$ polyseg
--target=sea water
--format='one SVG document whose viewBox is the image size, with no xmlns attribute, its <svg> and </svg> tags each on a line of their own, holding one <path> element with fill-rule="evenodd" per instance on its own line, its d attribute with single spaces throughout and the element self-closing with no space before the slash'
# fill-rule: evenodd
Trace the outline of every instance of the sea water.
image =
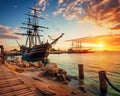
<svg viewBox="0 0 120 96">
<path fill-rule="evenodd" d="M 112 84 L 117 88 L 120 90 L 120 52 L 93 52 L 95 53 L 79 54 L 66 54 L 68 53 L 62 54 L 50 54 L 48 58 L 49 60 L 49 62 L 56 63 L 58 66 L 59 67 L 64 69 L 68 72 L 66 73 L 74 76 L 77 76 L 78 78 L 78 64 L 83 64 L 84 66 L 85 82 L 85 84 L 89 85 L 90 84 L 94 84 L 98 86 L 99 86 L 99 79 L 98 72 L 102 70 L 106 71 L 107 75 L 107 76 Z M 108 95 L 106 96 L 120 96 L 120 93 L 119 93 L 113 89 L 108 85 Z M 17 57 L 12 56 L 14 57 L 9 57 L 6 59 L 13 59 Z"/>
<path fill-rule="evenodd" d="M 78 64 L 82 64 L 84 65 L 85 79 L 85 83 L 88 84 L 95 84 L 99 86 L 99 81 L 98 72 L 102 70 L 106 71 L 107 75 L 107 76 L 112 84 L 120 90 L 120 52 L 94 52 L 96 53 L 80 54 L 66 54 L 68 53 L 64 54 L 50 54 L 49 57 L 50 62 L 56 63 L 59 67 L 64 69 L 66 70 L 68 74 L 76 76 L 78 76 Z M 108 95 L 106 96 L 120 96 L 120 93 L 119 93 L 113 89 L 108 85 Z"/>
</svg>

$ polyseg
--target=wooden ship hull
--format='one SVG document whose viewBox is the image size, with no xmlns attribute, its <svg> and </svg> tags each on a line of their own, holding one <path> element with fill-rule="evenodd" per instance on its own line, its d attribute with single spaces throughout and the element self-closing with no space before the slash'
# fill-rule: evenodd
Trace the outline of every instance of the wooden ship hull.
<svg viewBox="0 0 120 96">
<path fill-rule="evenodd" d="M 30 62 L 34 62 L 47 59 L 48 56 L 50 52 L 51 46 L 50 48 L 49 44 L 46 45 L 44 44 L 40 45 L 37 45 L 32 48 L 29 52 L 23 52 L 22 55 L 22 60 L 29 61 Z"/>
</svg>

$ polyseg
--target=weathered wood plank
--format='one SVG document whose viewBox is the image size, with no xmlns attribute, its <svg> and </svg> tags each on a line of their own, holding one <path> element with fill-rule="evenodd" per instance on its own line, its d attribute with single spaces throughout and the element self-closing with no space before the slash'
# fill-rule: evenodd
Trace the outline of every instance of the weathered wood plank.
<svg viewBox="0 0 120 96">
<path fill-rule="evenodd" d="M 6 79 L 10 79 L 15 77 L 13 76 L 8 76 L 6 77 L 0 77 L 0 80 Z"/>
<path fill-rule="evenodd" d="M 9 92 L 21 90 L 29 87 L 24 84 L 20 84 L 22 85 L 18 85 L 9 87 L 4 88 L 0 88 L 0 94 L 3 94 Z"/>
<path fill-rule="evenodd" d="M 3 73 L 0 73 L 0 76 L 16 76 L 12 73 L 7 74 Z"/>
<path fill-rule="evenodd" d="M 0 85 L 9 83 L 14 82 L 23 82 L 21 80 L 17 79 L 6 79 L 4 80 L 0 80 Z"/>
<path fill-rule="evenodd" d="M 24 89 L 16 91 L 10 92 L 3 94 L 0 95 L 1 96 L 9 96 L 13 95 L 16 96 L 14 95 L 18 96 L 22 96 L 26 93 L 32 92 L 31 91 L 31 90 L 27 88 L 25 89 Z M 34 93 L 33 92 L 33 94 L 34 94 Z"/>
<path fill-rule="evenodd" d="M 6 84 L 2 84 L 1 83 L 0 88 L 6 87 L 9 87 L 19 85 L 24 83 L 20 82 L 9 82 Z"/>
<path fill-rule="evenodd" d="M 16 96 L 29 96 L 32 95 L 30 96 L 36 95 L 32 92 L 26 92 L 26 93 L 18 95 Z"/>
<path fill-rule="evenodd" d="M 12 73 L 8 73 L 6 74 L 4 73 L 0 73 L 0 76 L 7 76 L 11 75 L 12 76 L 16 76 Z"/>
<path fill-rule="evenodd" d="M 0 65 L 0 69 L 1 67 L 0 72 L 0 96 L 38 96 L 36 92 L 31 89 L 30 88 L 30 87 L 25 84 L 22 80 L 17 77 L 14 73 L 9 70 L 6 66 Z"/>
</svg>

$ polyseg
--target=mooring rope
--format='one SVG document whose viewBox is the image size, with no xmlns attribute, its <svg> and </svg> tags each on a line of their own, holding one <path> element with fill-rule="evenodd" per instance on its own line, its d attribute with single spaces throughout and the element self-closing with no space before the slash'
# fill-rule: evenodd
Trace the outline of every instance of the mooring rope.
<svg viewBox="0 0 120 96">
<path fill-rule="evenodd" d="M 120 92 L 120 89 L 116 88 L 109 80 L 105 74 L 105 78 L 108 83 L 112 88 L 118 92 Z"/>
</svg>

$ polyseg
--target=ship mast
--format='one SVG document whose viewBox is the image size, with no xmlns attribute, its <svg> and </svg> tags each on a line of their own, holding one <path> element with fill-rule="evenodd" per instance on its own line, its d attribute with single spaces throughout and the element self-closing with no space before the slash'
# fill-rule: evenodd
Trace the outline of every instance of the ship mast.
<svg viewBox="0 0 120 96">
<path fill-rule="evenodd" d="M 28 8 L 31 9 L 33 12 L 33 14 L 26 14 L 29 16 L 33 17 L 33 21 L 31 25 L 33 29 L 33 37 L 32 38 L 34 42 L 34 45 L 38 45 L 42 43 L 41 42 L 40 36 L 41 36 L 43 35 L 39 35 L 38 32 L 38 31 L 42 31 L 44 30 L 39 30 L 39 28 L 44 29 L 42 28 L 46 29 L 50 29 L 48 27 L 40 26 L 38 24 L 38 19 L 45 19 L 43 18 L 42 18 L 38 16 L 37 17 L 37 12 L 41 12 L 37 7 L 35 3 L 34 4 L 34 8 Z"/>
<path fill-rule="evenodd" d="M 37 11 L 40 11 L 38 10 L 37 9 L 36 4 L 34 4 L 34 8 L 32 8 L 33 12 L 33 28 L 34 30 L 33 35 L 35 35 L 35 38 L 32 39 L 35 39 L 35 45 L 37 45 L 37 37 L 40 45 L 41 42 L 40 37 L 38 35 L 38 25 L 37 27 L 38 23 Z"/>
<path fill-rule="evenodd" d="M 41 11 L 37 8 L 37 7 L 35 3 L 34 2 L 34 7 L 32 8 L 28 8 L 32 10 L 33 14 L 27 13 L 29 14 L 25 14 L 28 15 L 29 19 L 28 17 L 28 22 L 26 23 L 22 23 L 28 26 L 26 27 L 20 27 L 26 29 L 27 29 L 27 34 L 20 34 L 23 35 L 27 35 L 28 36 L 26 42 L 25 46 L 27 46 L 27 44 L 28 44 L 29 48 L 34 47 L 32 46 L 41 44 L 41 41 L 40 36 L 43 36 L 38 34 L 39 31 L 44 31 L 40 29 L 50 29 L 48 27 L 40 26 L 38 24 L 38 19 L 45 19 L 40 17 L 36 14 L 39 12 L 43 12 Z M 28 43 L 29 42 L 29 45 Z"/>
<path fill-rule="evenodd" d="M 27 37 L 26 42 L 24 46 L 28 47 L 27 46 L 27 44 L 30 49 L 32 45 L 32 43 L 33 43 L 31 38 L 32 36 L 32 30 L 30 24 L 31 26 L 31 21 L 30 16 L 26 19 L 28 19 L 27 23 L 21 23 L 27 25 L 27 27 L 22 27 L 20 28 L 27 29 L 27 33 L 22 33 L 24 34 L 18 33 L 15 34 L 23 35 L 27 35 Z"/>
</svg>

